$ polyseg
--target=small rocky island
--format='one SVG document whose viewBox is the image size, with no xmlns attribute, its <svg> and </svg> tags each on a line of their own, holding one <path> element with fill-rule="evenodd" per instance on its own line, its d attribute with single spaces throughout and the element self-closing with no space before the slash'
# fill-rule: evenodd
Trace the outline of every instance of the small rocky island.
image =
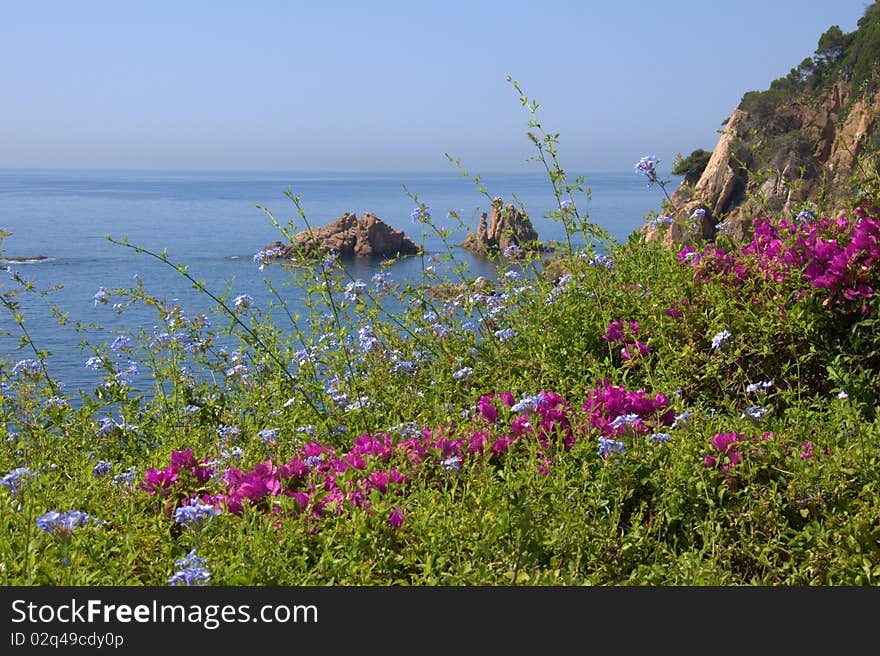
<svg viewBox="0 0 880 656">
<path fill-rule="evenodd" d="M 538 234 L 527 215 L 510 203 L 504 205 L 502 197 L 494 197 L 492 204 L 491 217 L 486 212 L 482 213 L 476 233 L 469 232 L 461 246 L 466 250 L 476 255 L 485 255 L 499 251 L 508 257 L 531 251 L 542 251 L 546 249 L 538 242 Z"/>
<path fill-rule="evenodd" d="M 278 258 L 295 260 L 299 257 L 321 257 L 331 252 L 335 252 L 339 258 L 380 258 L 387 259 L 418 254 L 420 249 L 403 231 L 392 228 L 371 212 L 366 212 L 358 218 L 354 213 L 348 212 L 324 226 L 302 231 L 296 234 L 292 243 L 284 244 L 279 241 L 265 248 L 263 253 Z"/>
</svg>

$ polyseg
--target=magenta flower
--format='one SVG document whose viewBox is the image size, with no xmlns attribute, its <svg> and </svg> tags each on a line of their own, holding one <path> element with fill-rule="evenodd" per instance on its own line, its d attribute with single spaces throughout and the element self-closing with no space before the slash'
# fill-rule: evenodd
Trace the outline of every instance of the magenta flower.
<svg viewBox="0 0 880 656">
<path fill-rule="evenodd" d="M 610 342 L 618 342 L 623 340 L 623 333 L 621 327 L 621 323 L 617 321 L 611 321 L 606 332 L 602 337 L 602 339 Z"/>
<path fill-rule="evenodd" d="M 178 480 L 178 469 L 172 465 L 170 465 L 162 470 L 151 468 L 146 471 L 144 477 L 144 482 L 138 486 L 149 492 L 151 496 L 161 495 L 166 496 L 170 490 L 172 485 Z"/>
<path fill-rule="evenodd" d="M 498 412 L 495 406 L 492 402 L 494 395 L 483 395 L 479 400 L 478 405 L 480 412 L 485 420 L 490 423 L 495 423 L 498 419 Z"/>
<path fill-rule="evenodd" d="M 806 460 L 812 458 L 813 454 L 813 446 L 811 442 L 807 442 L 802 445 L 802 451 L 800 455 L 802 459 Z"/>
<path fill-rule="evenodd" d="M 726 456 L 729 463 L 722 466 L 725 472 L 731 467 L 737 466 L 742 461 L 742 456 L 738 448 L 738 443 L 744 441 L 746 436 L 734 432 L 715 434 L 709 444 L 722 454 Z M 710 456 L 703 460 L 709 466 L 714 466 L 717 461 L 716 457 L 711 457 L 711 464 L 709 464 Z"/>
<path fill-rule="evenodd" d="M 387 525 L 392 528 L 400 528 L 404 521 L 404 517 L 402 509 L 399 507 L 395 507 L 392 511 L 387 521 Z"/>
</svg>

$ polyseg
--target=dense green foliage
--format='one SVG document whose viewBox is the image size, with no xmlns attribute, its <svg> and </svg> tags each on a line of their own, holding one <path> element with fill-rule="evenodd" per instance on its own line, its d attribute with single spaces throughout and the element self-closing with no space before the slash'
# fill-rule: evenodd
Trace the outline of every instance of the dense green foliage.
<svg viewBox="0 0 880 656">
<path fill-rule="evenodd" d="M 684 181 L 689 184 L 695 184 L 699 179 L 706 167 L 711 157 L 712 153 L 703 149 L 699 148 L 693 151 L 688 157 L 683 158 L 680 153 L 677 156 L 671 174 L 684 176 Z"/>
<path fill-rule="evenodd" d="M 371 281 L 357 281 L 339 261 L 265 261 L 267 286 L 294 283 L 308 294 L 304 317 L 282 304 L 257 308 L 244 295 L 231 299 L 160 254 L 152 254 L 214 299 L 214 313 L 195 316 L 142 286 L 101 291 L 95 301 L 122 314 L 134 303 L 153 307 L 163 333 L 122 335 L 92 347 L 101 385 L 79 392 L 78 404 L 62 396 L 44 366 L 45 353 L 30 341 L 16 295 L 40 293 L 15 273 L 2 299 L 21 332 L 25 359 L 2 364 L 0 471 L 0 580 L 5 585 L 159 585 L 183 582 L 228 585 L 750 585 L 866 585 L 880 578 L 880 419 L 877 415 L 880 344 L 875 297 L 880 195 L 868 184 L 848 216 L 773 217 L 758 225 L 751 245 L 720 240 L 676 253 L 635 235 L 617 244 L 588 220 L 589 193 L 581 180 L 569 181 L 558 163 L 558 135 L 544 133 L 533 104 L 520 92 L 539 162 L 546 167 L 559 205 L 546 218 L 564 223 L 568 240 L 551 256 L 498 254 L 495 291 L 477 287 L 450 247 L 445 260 L 423 261 L 421 285 L 395 283 L 393 262 Z M 129 360 L 151 370 L 156 386 L 139 390 L 126 375 Z M 414 220 L 444 238 L 447 233 L 415 194 Z M 452 281 L 461 292 L 445 301 L 430 292 L 433 285 Z M 305 223 L 299 196 L 289 195 Z M 297 226 L 278 227 L 288 237 Z"/>
<path fill-rule="evenodd" d="M 743 97 L 739 108 L 761 117 L 770 117 L 778 106 L 806 97 L 813 97 L 839 80 L 845 81 L 854 90 L 850 102 L 877 89 L 880 82 L 878 75 L 878 63 L 880 59 L 880 3 L 875 2 L 868 6 L 860 19 L 856 30 L 850 33 L 843 33 L 839 26 L 832 26 L 821 36 L 813 57 L 807 57 L 785 76 L 774 80 L 767 91 L 749 91 Z"/>
</svg>

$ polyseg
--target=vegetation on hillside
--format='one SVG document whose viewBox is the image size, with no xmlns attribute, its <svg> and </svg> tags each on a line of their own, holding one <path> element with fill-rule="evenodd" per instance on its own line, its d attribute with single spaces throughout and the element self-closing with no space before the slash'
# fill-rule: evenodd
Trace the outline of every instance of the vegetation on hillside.
<svg viewBox="0 0 880 656">
<path fill-rule="evenodd" d="M 813 98 L 839 80 L 845 81 L 854 90 L 849 103 L 876 90 L 880 84 L 877 67 L 880 60 L 880 3 L 875 2 L 868 6 L 853 32 L 845 33 L 836 25 L 830 27 L 819 39 L 814 55 L 806 58 L 786 75 L 773 81 L 768 90 L 746 92 L 739 107 L 760 118 L 772 120 L 775 110 L 782 104 L 801 99 Z M 879 147 L 880 143 L 874 142 L 873 147 Z"/>
</svg>

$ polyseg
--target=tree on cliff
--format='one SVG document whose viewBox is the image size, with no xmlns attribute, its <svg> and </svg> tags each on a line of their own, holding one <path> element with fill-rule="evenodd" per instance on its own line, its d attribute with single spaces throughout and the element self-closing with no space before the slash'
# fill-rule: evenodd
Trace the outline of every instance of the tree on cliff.
<svg viewBox="0 0 880 656">
<path fill-rule="evenodd" d="M 683 175 L 687 184 L 695 184 L 699 179 L 706 167 L 708 163 L 712 153 L 701 148 L 697 148 L 687 158 L 683 158 L 681 153 L 677 153 L 672 171 L 672 175 Z"/>
</svg>

